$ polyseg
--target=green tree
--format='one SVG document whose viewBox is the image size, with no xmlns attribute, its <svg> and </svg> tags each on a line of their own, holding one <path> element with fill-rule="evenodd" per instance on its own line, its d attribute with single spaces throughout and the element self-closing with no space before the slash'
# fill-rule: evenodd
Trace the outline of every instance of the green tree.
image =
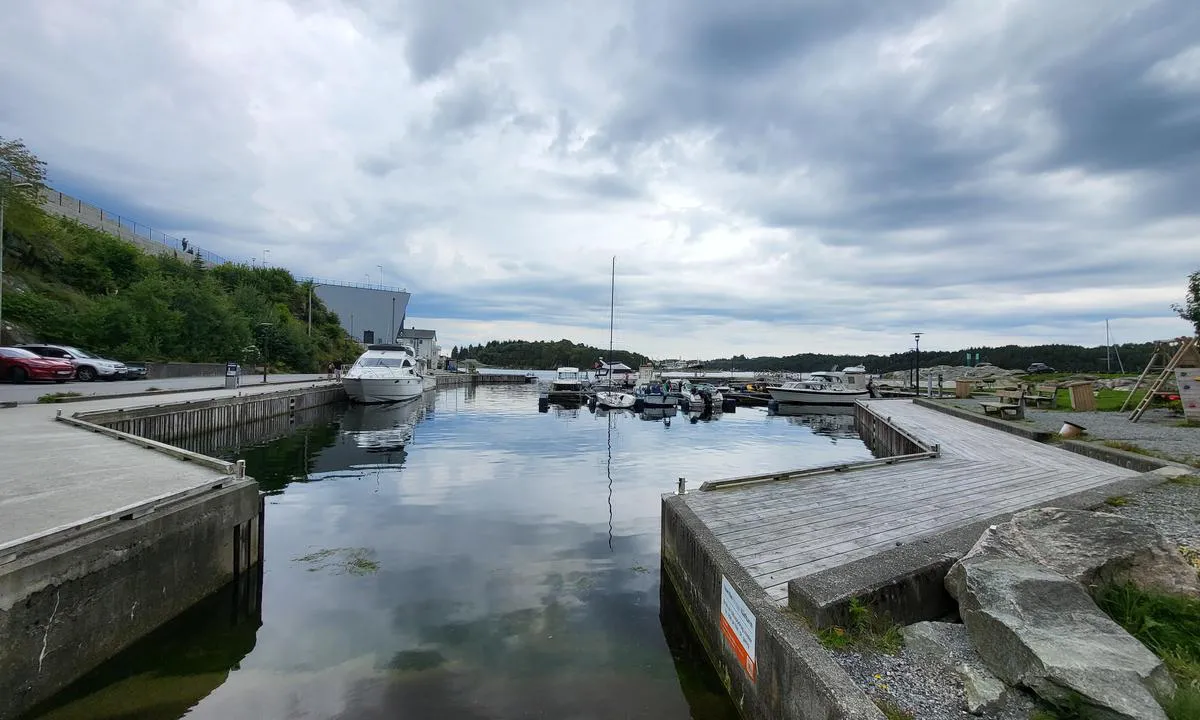
<svg viewBox="0 0 1200 720">
<path fill-rule="evenodd" d="M 0 136 L 0 196 L 6 204 L 6 212 L 17 214 L 37 209 L 39 205 L 39 198 L 44 186 L 46 165 L 33 152 L 29 150 L 21 139 L 8 139 Z"/>
<path fill-rule="evenodd" d="M 1195 332 L 1200 336 L 1200 271 L 1195 271 L 1188 276 L 1188 285 L 1184 304 L 1172 304 L 1172 309 L 1182 318 L 1193 324 Z"/>
</svg>

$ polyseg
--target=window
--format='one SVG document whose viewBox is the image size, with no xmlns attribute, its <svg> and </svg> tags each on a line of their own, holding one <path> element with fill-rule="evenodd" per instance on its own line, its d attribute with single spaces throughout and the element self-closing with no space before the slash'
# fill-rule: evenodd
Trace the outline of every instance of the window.
<svg viewBox="0 0 1200 720">
<path fill-rule="evenodd" d="M 0 348 L 0 356 L 12 358 L 35 358 L 39 357 L 38 355 L 25 349 L 15 348 Z"/>
<path fill-rule="evenodd" d="M 372 357 L 370 358 L 363 358 L 356 363 L 356 367 L 392 367 L 397 368 L 408 367 L 412 367 L 412 363 L 408 359 L 383 357 Z"/>
</svg>

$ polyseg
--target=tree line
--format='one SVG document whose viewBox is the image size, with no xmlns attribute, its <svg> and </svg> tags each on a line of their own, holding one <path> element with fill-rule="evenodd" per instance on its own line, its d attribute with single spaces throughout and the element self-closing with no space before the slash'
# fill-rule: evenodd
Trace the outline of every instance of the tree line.
<svg viewBox="0 0 1200 720">
<path fill-rule="evenodd" d="M 647 356 L 634 352 L 619 350 L 609 351 L 563 339 L 558 341 L 493 340 L 486 343 L 452 348 L 450 358 L 455 361 L 474 360 L 482 364 L 501 368 L 550 369 L 569 366 L 584 369 L 593 367 L 601 358 L 609 362 L 621 362 L 635 369 L 648 362 Z"/>
</svg>

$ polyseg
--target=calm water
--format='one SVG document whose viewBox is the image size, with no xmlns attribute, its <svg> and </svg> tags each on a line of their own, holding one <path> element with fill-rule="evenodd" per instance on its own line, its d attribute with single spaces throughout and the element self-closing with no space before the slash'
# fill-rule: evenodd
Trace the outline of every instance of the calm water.
<svg viewBox="0 0 1200 720">
<path fill-rule="evenodd" d="M 37 717 L 111 719 L 431 718 L 453 720 L 528 718 L 629 718 L 731 720 L 737 716 L 660 582 L 659 547 L 660 496 L 685 475 L 693 488 L 706 479 L 871 457 L 852 431 L 852 417 L 770 417 L 762 409 L 742 409 L 709 422 L 644 420 L 631 413 L 592 413 L 586 408 L 538 413 L 535 386 L 484 386 L 446 390 L 401 408 L 352 407 L 279 441 L 237 451 L 269 494 L 261 614 L 245 611 L 246 600 L 227 592 L 211 599 L 111 661 L 42 710 Z"/>
</svg>

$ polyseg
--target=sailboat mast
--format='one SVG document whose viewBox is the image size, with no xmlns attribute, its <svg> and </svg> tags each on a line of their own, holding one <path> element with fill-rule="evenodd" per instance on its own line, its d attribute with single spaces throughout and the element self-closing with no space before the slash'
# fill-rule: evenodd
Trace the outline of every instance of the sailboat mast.
<svg viewBox="0 0 1200 720">
<path fill-rule="evenodd" d="M 610 337 L 609 360 L 610 367 L 609 378 L 611 382 L 611 365 L 613 361 L 612 357 L 613 347 L 613 331 L 615 312 L 615 256 L 613 256 L 612 263 L 611 289 L 610 292 Z"/>
<path fill-rule="evenodd" d="M 1106 352 L 1107 372 L 1111 374 L 1111 339 L 1109 329 L 1109 321 L 1106 317 Z"/>
</svg>

